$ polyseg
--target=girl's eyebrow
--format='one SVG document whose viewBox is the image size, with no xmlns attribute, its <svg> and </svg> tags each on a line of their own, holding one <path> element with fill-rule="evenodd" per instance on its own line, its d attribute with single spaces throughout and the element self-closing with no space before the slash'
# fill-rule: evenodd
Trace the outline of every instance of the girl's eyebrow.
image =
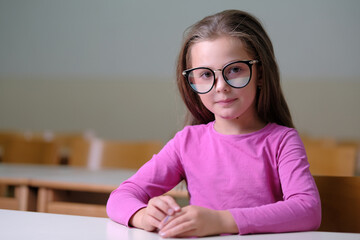
<svg viewBox="0 0 360 240">
<path fill-rule="evenodd" d="M 228 62 L 223 65 L 222 67 L 223 69 L 226 65 L 239 61 L 247 61 L 247 59 L 242 59 L 238 58 L 240 59 L 236 59 Z"/>
<path fill-rule="evenodd" d="M 221 68 L 213 68 L 207 65 L 196 66 L 192 66 L 192 68 L 207 68 L 215 70 L 222 69 L 227 65 L 234 62 L 241 61 L 243 61 L 252 60 L 250 59 L 239 58 L 239 59 L 232 60 L 227 62 L 224 64 L 223 64 Z"/>
</svg>

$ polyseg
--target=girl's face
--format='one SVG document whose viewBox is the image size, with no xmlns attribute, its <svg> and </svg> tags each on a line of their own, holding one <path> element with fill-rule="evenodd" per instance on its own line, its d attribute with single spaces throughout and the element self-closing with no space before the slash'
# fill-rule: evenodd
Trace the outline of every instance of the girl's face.
<svg viewBox="0 0 360 240">
<path fill-rule="evenodd" d="M 221 72 L 216 72 L 216 76 L 215 85 L 210 92 L 203 94 L 198 94 L 205 107 L 215 115 L 216 124 L 217 123 L 224 120 L 234 120 L 240 123 L 248 123 L 258 119 L 255 103 L 258 75 L 254 64 L 252 67 L 252 76 L 248 85 L 243 88 L 234 88 L 227 84 L 223 78 Z M 214 70 L 221 69 L 227 64 L 239 60 L 247 61 L 248 60 L 254 60 L 252 56 L 248 54 L 244 45 L 240 40 L 232 37 L 220 37 L 213 40 L 205 40 L 194 44 L 191 48 L 191 68 L 202 67 L 207 67 Z"/>
</svg>

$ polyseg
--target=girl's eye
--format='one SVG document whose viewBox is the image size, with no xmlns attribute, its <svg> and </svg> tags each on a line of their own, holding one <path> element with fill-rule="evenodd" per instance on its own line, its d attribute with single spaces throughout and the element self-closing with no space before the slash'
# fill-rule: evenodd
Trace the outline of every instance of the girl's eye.
<svg viewBox="0 0 360 240">
<path fill-rule="evenodd" d="M 240 77 L 244 75 L 248 75 L 249 70 L 246 70 L 249 68 L 243 63 L 235 63 L 229 66 L 225 69 L 225 74 L 228 79 L 232 79 Z"/>
<path fill-rule="evenodd" d="M 238 73 L 242 71 L 242 69 L 240 67 L 236 66 L 234 67 L 233 67 L 229 70 L 229 74 L 236 73 Z"/>
<path fill-rule="evenodd" d="M 202 72 L 201 72 L 200 76 L 199 74 L 200 78 L 204 79 L 208 79 L 212 78 L 212 72 L 207 70 Z"/>
</svg>

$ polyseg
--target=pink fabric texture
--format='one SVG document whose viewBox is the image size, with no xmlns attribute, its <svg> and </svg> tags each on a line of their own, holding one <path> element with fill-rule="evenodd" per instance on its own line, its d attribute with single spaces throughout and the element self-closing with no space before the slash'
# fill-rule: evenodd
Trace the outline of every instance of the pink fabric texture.
<svg viewBox="0 0 360 240">
<path fill-rule="evenodd" d="M 111 193 L 107 205 L 107 212 L 109 217 L 116 222 L 127 225 L 132 215 L 141 208 L 145 207 L 150 198 L 163 194 L 178 184 L 182 179 L 186 180 L 190 197 L 190 204 L 218 210 L 229 210 L 237 224 L 240 234 L 315 230 L 319 227 L 321 220 L 321 210 L 320 199 L 316 185 L 309 169 L 309 165 L 303 144 L 296 130 L 272 123 L 267 124 L 264 128 L 253 133 L 240 135 L 222 135 L 214 130 L 214 122 L 204 125 L 188 126 L 176 134 L 174 138 L 167 143 L 162 150 L 149 161 L 133 176 Z"/>
</svg>

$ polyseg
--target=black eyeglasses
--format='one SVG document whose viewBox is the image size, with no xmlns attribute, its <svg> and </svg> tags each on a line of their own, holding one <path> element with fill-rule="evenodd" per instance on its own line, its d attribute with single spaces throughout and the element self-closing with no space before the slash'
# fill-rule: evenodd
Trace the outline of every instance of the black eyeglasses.
<svg viewBox="0 0 360 240">
<path fill-rule="evenodd" d="M 238 61 L 232 62 L 224 66 L 223 69 L 219 69 L 213 70 L 209 68 L 205 67 L 201 67 L 189 69 L 182 72 L 183 76 L 185 76 L 188 82 L 191 87 L 196 93 L 203 94 L 208 93 L 214 87 L 215 83 L 215 71 L 221 71 L 223 77 L 227 84 L 234 88 L 242 88 L 246 86 L 250 82 L 252 74 L 252 65 L 258 63 L 260 60 L 250 60 L 248 61 Z"/>
</svg>

